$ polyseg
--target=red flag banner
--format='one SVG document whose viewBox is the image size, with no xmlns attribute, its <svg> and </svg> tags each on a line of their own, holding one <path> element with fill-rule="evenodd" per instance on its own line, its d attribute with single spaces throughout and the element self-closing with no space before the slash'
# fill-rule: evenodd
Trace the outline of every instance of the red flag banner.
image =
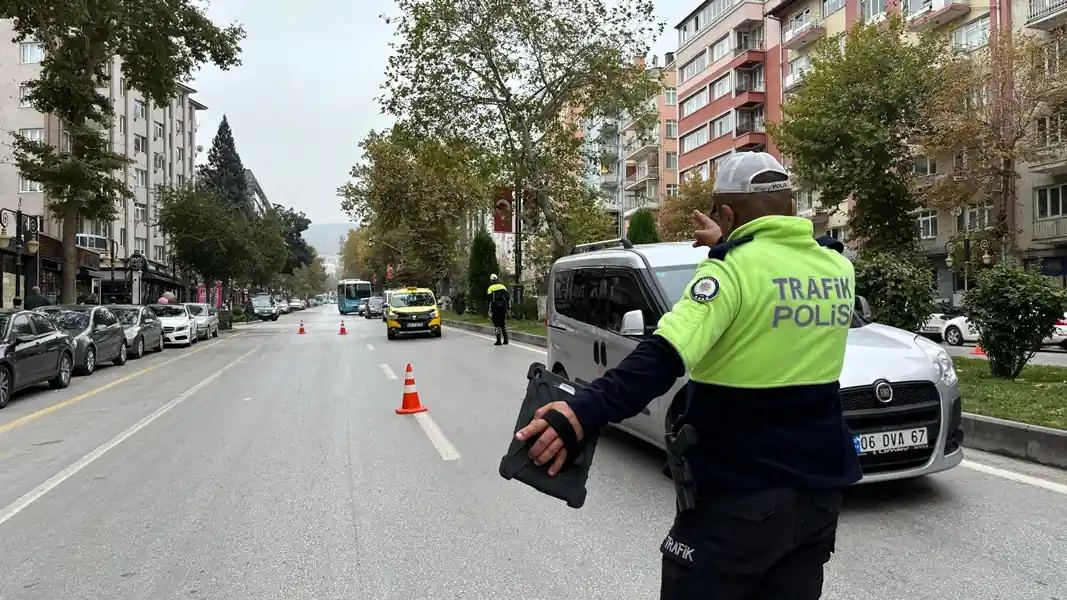
<svg viewBox="0 0 1067 600">
<path fill-rule="evenodd" d="M 386 278 L 388 280 L 392 280 L 393 278 L 393 265 L 389 264 L 391 265 L 387 265 Z"/>
<path fill-rule="evenodd" d="M 513 218 L 512 202 L 513 190 L 510 188 L 497 188 L 494 192 L 494 224 L 493 231 L 497 233 L 513 233 Z"/>
</svg>

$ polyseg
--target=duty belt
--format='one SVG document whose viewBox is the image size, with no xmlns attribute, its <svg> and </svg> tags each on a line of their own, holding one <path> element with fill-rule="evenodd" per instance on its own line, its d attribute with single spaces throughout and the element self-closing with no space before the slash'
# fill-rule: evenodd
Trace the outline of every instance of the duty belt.
<svg viewBox="0 0 1067 600">
<path fill-rule="evenodd" d="M 689 459 L 686 455 L 697 443 L 697 431 L 692 425 L 686 424 L 665 436 L 668 459 L 667 467 L 671 475 L 676 491 L 678 512 L 686 512 L 696 507 L 695 481 Z"/>
</svg>

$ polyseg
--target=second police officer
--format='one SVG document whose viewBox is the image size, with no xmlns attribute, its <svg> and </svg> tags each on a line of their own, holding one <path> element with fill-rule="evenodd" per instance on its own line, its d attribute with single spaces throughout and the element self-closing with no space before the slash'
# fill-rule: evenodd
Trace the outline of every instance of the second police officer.
<svg viewBox="0 0 1067 600">
<path fill-rule="evenodd" d="M 562 467 L 567 453 L 557 433 L 540 417 L 552 410 L 564 414 L 577 436 L 635 416 L 654 399 L 668 392 L 678 378 L 690 373 L 684 406 L 672 406 L 667 425 L 668 464 L 679 497 L 674 525 L 662 543 L 661 600 L 815 600 L 821 597 L 824 566 L 834 550 L 843 488 L 861 479 L 861 472 L 852 437 L 844 419 L 839 396 L 839 382 L 854 306 L 854 269 L 839 243 L 828 238 L 814 239 L 812 222 L 795 216 L 789 175 L 774 157 L 764 152 L 731 154 L 718 168 L 713 189 L 713 221 L 704 217 L 696 239 L 719 239 L 697 270 L 685 294 L 659 322 L 657 331 L 617 365 L 566 402 L 555 402 L 540 408 L 534 421 L 515 435 L 520 439 L 537 439 L 529 454 L 537 464 L 549 464 L 552 475 Z"/>
<path fill-rule="evenodd" d="M 507 288 L 499 282 L 499 277 L 495 274 L 490 274 L 490 280 L 491 284 L 487 290 L 487 294 L 489 310 L 496 337 L 495 345 L 508 345 L 509 341 L 506 325 L 506 317 L 507 311 L 510 306 L 510 298 Z"/>
</svg>

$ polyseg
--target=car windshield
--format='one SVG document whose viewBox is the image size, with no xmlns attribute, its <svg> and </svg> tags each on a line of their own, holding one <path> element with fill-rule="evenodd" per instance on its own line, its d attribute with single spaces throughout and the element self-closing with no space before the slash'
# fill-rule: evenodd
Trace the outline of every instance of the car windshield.
<svg viewBox="0 0 1067 600">
<path fill-rule="evenodd" d="M 151 308 L 159 317 L 178 317 L 187 316 L 187 312 L 185 307 L 180 305 L 152 305 Z"/>
<path fill-rule="evenodd" d="M 374 297 L 369 299 L 368 305 L 373 307 L 378 308 L 382 307 L 384 303 L 384 299 L 379 297 Z"/>
<path fill-rule="evenodd" d="M 125 308 L 114 308 L 110 310 L 116 317 L 122 325 L 127 326 L 136 324 L 138 321 L 139 309 Z"/>
<path fill-rule="evenodd" d="M 271 301 L 269 297 L 263 296 L 256 296 L 252 298 L 252 305 L 256 307 L 271 307 Z"/>
<path fill-rule="evenodd" d="M 668 303 L 672 305 L 685 295 L 687 286 L 691 283 L 696 271 L 697 264 L 685 266 L 654 270 L 657 284 L 663 292 Z M 854 311 L 851 328 L 861 327 L 866 324 Z"/>
<path fill-rule="evenodd" d="M 203 315 L 207 314 L 205 307 L 198 305 L 186 305 L 186 307 L 192 315 Z"/>
<path fill-rule="evenodd" d="M 62 311 L 50 313 L 48 316 L 58 327 L 67 330 L 82 330 L 88 328 L 90 321 L 90 316 L 88 312 L 76 311 Z"/>
<path fill-rule="evenodd" d="M 412 292 L 408 293 L 396 293 L 392 295 L 390 302 L 390 306 L 398 308 L 409 307 L 431 307 L 435 305 L 434 297 L 431 293 L 423 292 Z"/>
</svg>

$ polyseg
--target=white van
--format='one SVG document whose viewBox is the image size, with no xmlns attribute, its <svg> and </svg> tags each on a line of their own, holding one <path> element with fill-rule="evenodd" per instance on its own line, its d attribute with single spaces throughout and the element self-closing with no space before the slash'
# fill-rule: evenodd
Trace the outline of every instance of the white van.
<svg viewBox="0 0 1067 600">
<path fill-rule="evenodd" d="M 961 397 L 952 359 L 940 345 L 914 333 L 870 322 L 866 300 L 858 298 L 859 314 L 853 318 L 841 380 L 841 399 L 847 423 L 855 436 L 882 439 L 881 433 L 923 431 L 921 443 L 912 443 L 912 435 L 887 436 L 889 447 L 877 442 L 873 450 L 861 451 L 860 460 L 864 475 L 861 483 L 918 477 L 954 468 L 962 461 Z M 556 261 L 551 270 L 547 309 L 548 367 L 566 378 L 591 381 L 619 363 L 643 338 L 652 335 L 661 316 L 682 296 L 700 261 L 707 257 L 707 249 L 695 248 L 688 242 L 635 245 L 624 239 L 577 246 L 571 254 Z M 640 414 L 615 426 L 664 449 L 665 420 L 671 401 L 683 392 L 688 378 L 681 378 L 668 394 L 655 400 Z M 877 385 L 882 396 L 874 394 Z"/>
</svg>

